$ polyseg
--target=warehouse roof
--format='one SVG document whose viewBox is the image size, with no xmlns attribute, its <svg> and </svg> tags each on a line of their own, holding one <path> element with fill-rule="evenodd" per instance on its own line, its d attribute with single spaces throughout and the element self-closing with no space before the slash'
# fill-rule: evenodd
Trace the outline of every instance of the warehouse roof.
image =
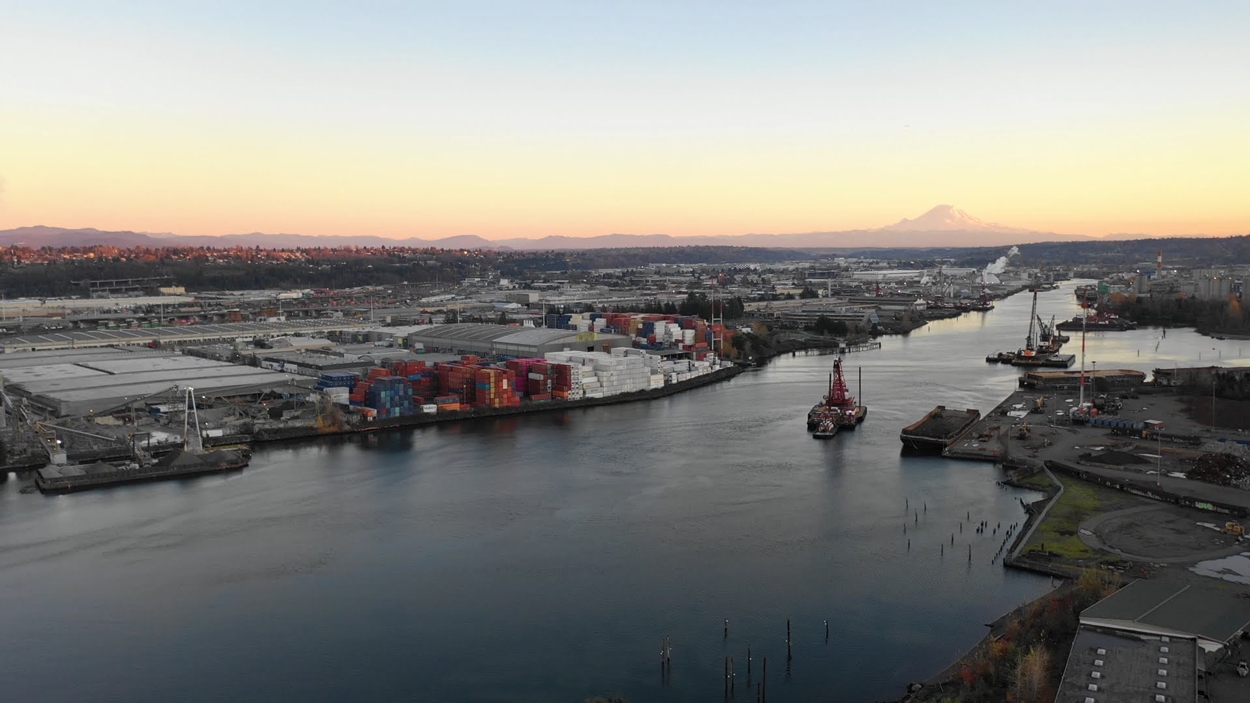
<svg viewBox="0 0 1250 703">
<path fill-rule="evenodd" d="M 162 354 L 130 358 L 119 356 L 98 360 L 89 355 L 43 354 L 44 358 L 78 359 L 78 363 L 64 363 L 45 366 L 21 366 L 5 371 L 10 390 L 62 415 L 104 411 L 128 399 L 169 389 L 191 387 L 208 392 L 220 392 L 230 389 L 241 389 L 239 393 L 253 393 L 257 390 L 316 383 L 311 377 L 293 377 L 288 374 L 189 356 Z M 32 355 L 26 361 L 34 361 L 40 355 Z"/>
<path fill-rule="evenodd" d="M 1193 635 L 1213 642 L 1226 643 L 1250 625 L 1250 601 L 1223 592 L 1194 585 L 1159 579 L 1139 579 L 1092 606 L 1081 613 L 1081 622 L 1146 632 L 1167 631 Z"/>
<path fill-rule="evenodd" d="M 1081 626 L 1075 638 L 1064 671 L 1056 701 L 1063 703 L 1080 703 L 1091 699 L 1101 703 L 1124 703 L 1155 700 L 1155 695 L 1164 695 L 1166 700 L 1178 703 L 1189 703 L 1196 700 L 1197 682 L 1195 671 L 1198 655 L 1197 643 L 1191 638 L 1170 638 L 1166 642 L 1156 637 L 1119 633 Z"/>
<path fill-rule="evenodd" d="M 15 368 L 68 364 L 116 359 L 130 359 L 169 356 L 174 352 L 122 347 L 104 347 L 100 348 L 91 348 L 12 352 L 0 355 L 0 372 Z"/>
<path fill-rule="evenodd" d="M 139 329 L 50 332 L 46 333 L 0 338 L 0 346 L 5 350 L 51 349 L 134 344 L 145 344 L 156 339 L 165 344 L 206 339 L 284 335 L 300 332 L 318 332 L 366 327 L 368 322 L 340 319 L 311 319 L 285 322 L 259 322 L 208 324 L 195 324 Z"/>
<path fill-rule="evenodd" d="M 537 345 L 552 343 L 587 333 L 574 330 L 547 328 L 531 328 L 489 324 L 460 323 L 434 326 L 411 335 L 414 338 L 431 338 L 497 342 L 502 344 Z"/>
</svg>

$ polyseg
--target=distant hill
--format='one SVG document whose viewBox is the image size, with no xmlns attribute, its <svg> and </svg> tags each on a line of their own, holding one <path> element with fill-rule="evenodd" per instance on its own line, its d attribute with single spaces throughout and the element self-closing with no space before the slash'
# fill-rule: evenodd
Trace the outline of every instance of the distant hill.
<svg viewBox="0 0 1250 703">
<path fill-rule="evenodd" d="M 616 234 L 586 237 L 555 236 L 490 240 L 471 235 L 432 239 L 345 235 L 324 236 L 255 233 L 214 236 L 182 236 L 166 233 L 108 232 L 95 229 L 72 229 L 38 226 L 0 231 L 0 245 L 52 246 L 56 247 L 102 245 L 131 246 L 237 246 L 275 248 L 354 246 L 395 246 L 534 251 L 664 247 L 719 246 L 809 249 L 978 247 L 999 247 L 1025 243 L 1103 241 L 1093 237 L 1028 230 L 984 221 L 950 205 L 939 205 L 919 216 L 876 229 L 780 234 L 759 234 L 691 236 Z"/>
</svg>

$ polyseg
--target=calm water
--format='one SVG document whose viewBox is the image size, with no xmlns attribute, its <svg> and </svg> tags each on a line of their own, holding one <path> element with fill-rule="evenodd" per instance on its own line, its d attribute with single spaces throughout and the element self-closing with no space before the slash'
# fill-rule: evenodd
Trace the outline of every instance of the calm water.
<svg viewBox="0 0 1250 703">
<path fill-rule="evenodd" d="M 723 656 L 737 657 L 739 696 L 746 696 L 745 647 L 753 648 L 755 680 L 767 655 L 772 701 L 865 700 L 899 696 L 906 682 L 933 674 L 983 635 L 983 623 L 1048 589 L 1048 581 L 989 564 L 1002 537 L 957 530 L 966 513 L 992 523 L 1021 521 L 1020 492 L 997 487 L 992 465 L 900 456 L 899 430 L 938 403 L 989 410 L 1015 386 L 1015 370 L 982 362 L 989 350 L 1020 346 L 1027 323 L 1029 296 L 1018 295 L 987 314 L 934 323 L 906 338 L 887 338 L 882 350 L 848 357 L 851 383 L 862 364 L 869 418 L 863 428 L 826 442 L 809 439 L 802 419 L 824 385 L 831 358 L 800 355 L 718 385 L 660 401 L 259 449 L 250 468 L 236 475 L 126 487 L 61 497 L 19 494 L 28 481 L 11 476 L 0 491 L 0 699 L 29 701 L 418 700 L 461 701 L 578 701 L 590 694 L 621 693 L 634 702 L 721 700 Z M 1219 342 L 1180 330 L 1091 335 L 1089 359 L 1136 368 L 1236 359 L 1240 342 Z M 1069 286 L 1042 296 L 1045 315 L 1071 316 L 1076 308 Z M 675 658 L 670 682 L 661 684 L 658 642 L 670 634 Z M 785 618 L 794 621 L 794 657 L 786 674 Z M 903 510 L 928 503 L 917 527 Z M 722 619 L 731 619 L 730 637 L 722 639 Z"/>
</svg>

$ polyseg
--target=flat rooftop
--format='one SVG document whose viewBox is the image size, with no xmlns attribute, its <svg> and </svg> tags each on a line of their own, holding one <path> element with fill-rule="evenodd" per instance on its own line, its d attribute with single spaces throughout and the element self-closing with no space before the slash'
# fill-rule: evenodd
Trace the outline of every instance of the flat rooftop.
<svg viewBox="0 0 1250 703">
<path fill-rule="evenodd" d="M 1090 627 L 1081 626 L 1073 643 L 1055 701 L 1059 703 L 1085 703 L 1091 699 L 1097 703 L 1135 703 L 1155 701 L 1157 695 L 1162 695 L 1167 703 L 1194 703 L 1197 699 L 1197 677 L 1198 645 L 1194 639 L 1171 637 L 1166 641 L 1161 638 Z"/>
<path fill-rule="evenodd" d="M 183 355 L 153 354 L 132 358 L 121 356 L 49 353 L 46 357 L 63 363 L 37 365 L 38 353 L 16 360 L 23 365 L 2 369 L 8 391 L 54 412 L 58 416 L 87 414 L 107 411 L 127 401 L 151 394 L 161 394 L 191 387 L 206 394 L 219 393 L 245 395 L 268 389 L 297 389 L 315 384 L 313 378 Z M 10 355 L 0 355 L 1 361 Z"/>
<path fill-rule="evenodd" d="M 134 345 L 143 345 L 156 341 L 163 345 L 186 343 L 205 340 L 282 336 L 300 333 L 323 333 L 328 331 L 356 329 L 372 326 L 369 322 L 346 319 L 324 319 L 319 318 L 276 322 L 257 322 L 206 324 L 194 324 L 138 329 L 50 332 L 40 334 L 20 335 L 0 338 L 0 350 L 6 352 Z"/>
</svg>

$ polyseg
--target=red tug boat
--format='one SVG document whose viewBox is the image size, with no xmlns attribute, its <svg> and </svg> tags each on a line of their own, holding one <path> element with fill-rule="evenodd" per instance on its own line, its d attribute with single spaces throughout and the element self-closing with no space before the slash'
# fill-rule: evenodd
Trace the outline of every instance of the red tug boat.
<svg viewBox="0 0 1250 703">
<path fill-rule="evenodd" d="M 815 405 L 808 414 L 808 428 L 814 438 L 825 439 L 835 437 L 839 430 L 856 428 L 865 419 L 867 412 L 866 406 L 856 404 L 855 397 L 850 394 L 844 378 L 841 357 L 834 361 L 834 368 L 830 376 L 828 391 L 822 402 Z"/>
</svg>

